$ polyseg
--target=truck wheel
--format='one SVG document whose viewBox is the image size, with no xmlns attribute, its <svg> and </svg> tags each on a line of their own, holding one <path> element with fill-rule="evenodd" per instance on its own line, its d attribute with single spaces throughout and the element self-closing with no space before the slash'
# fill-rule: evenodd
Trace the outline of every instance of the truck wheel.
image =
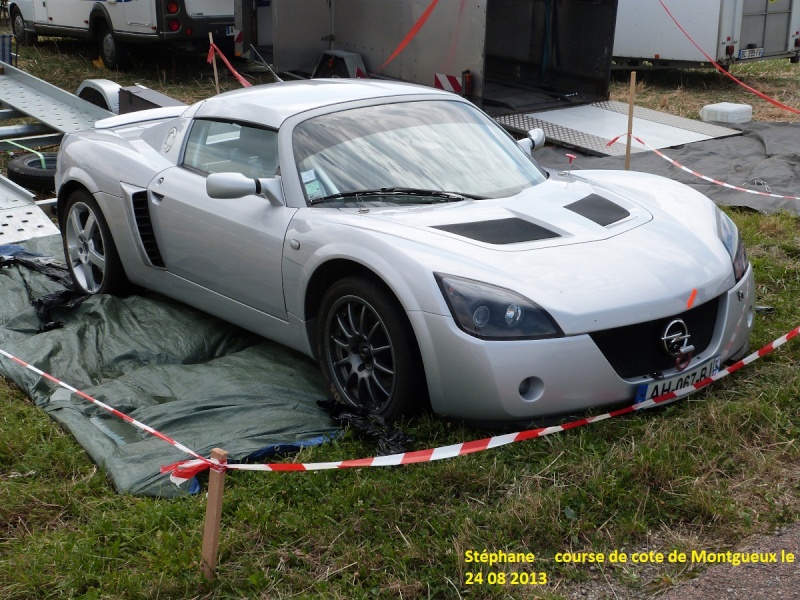
<svg viewBox="0 0 800 600">
<path fill-rule="evenodd" d="M 37 34 L 26 31 L 24 19 L 20 11 L 17 7 L 13 7 L 11 14 L 11 23 L 12 31 L 19 45 L 28 46 L 33 45 L 37 40 Z"/>
<path fill-rule="evenodd" d="M 7 166 L 8 178 L 15 183 L 34 192 L 49 193 L 55 191 L 55 175 L 57 152 L 46 152 L 42 154 L 44 161 L 44 167 L 38 155 L 34 154 L 25 154 L 15 157 L 8 162 Z"/>
<path fill-rule="evenodd" d="M 116 39 L 112 31 L 109 27 L 104 25 L 100 30 L 98 38 L 100 57 L 105 67 L 111 70 L 126 70 L 129 66 L 129 55 L 124 45 L 119 43 Z"/>
</svg>

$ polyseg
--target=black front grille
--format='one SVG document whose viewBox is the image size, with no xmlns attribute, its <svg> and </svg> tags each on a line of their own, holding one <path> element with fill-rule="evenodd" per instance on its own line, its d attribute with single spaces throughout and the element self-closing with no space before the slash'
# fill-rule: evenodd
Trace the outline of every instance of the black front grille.
<svg viewBox="0 0 800 600">
<path fill-rule="evenodd" d="M 150 216 L 147 192 L 143 191 L 134 194 L 132 198 L 134 216 L 136 223 L 139 236 L 146 254 L 152 265 L 163 268 L 165 266 L 156 241 Z"/>
<path fill-rule="evenodd" d="M 716 298 L 684 313 L 639 324 L 596 332 L 590 334 L 593 340 L 620 377 L 630 378 L 667 370 L 675 366 L 675 359 L 666 352 L 661 339 L 668 324 L 673 320 L 679 318 L 686 323 L 690 336 L 689 343 L 695 347 L 694 355 L 704 351 L 710 344 L 717 320 L 719 299 Z"/>
</svg>

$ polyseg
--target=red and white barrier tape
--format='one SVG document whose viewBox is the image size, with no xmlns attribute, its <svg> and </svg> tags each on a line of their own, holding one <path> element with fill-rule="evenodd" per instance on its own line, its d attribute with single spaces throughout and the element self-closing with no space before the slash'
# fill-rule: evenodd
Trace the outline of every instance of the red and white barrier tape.
<svg viewBox="0 0 800 600">
<path fill-rule="evenodd" d="M 164 441 L 185 453 L 189 455 L 208 462 L 210 468 L 212 465 L 211 460 L 203 457 L 194 451 L 179 442 L 147 425 L 142 423 L 81 391 L 47 373 L 40 370 L 34 366 L 29 364 L 14 356 L 4 350 L 0 349 L 0 355 L 4 356 L 42 377 L 72 392 L 139 429 L 148 433 Z"/>
<path fill-rule="evenodd" d="M 229 464 L 224 468 L 239 470 L 281 472 L 393 466 L 435 461 L 452 458 L 576 428 L 607 419 L 666 404 L 688 395 L 734 372 L 773 351 L 800 333 L 800 325 L 788 333 L 753 353 L 711 376 L 701 380 L 693 384 L 648 400 L 606 413 L 565 423 L 560 425 L 523 431 L 442 447 L 385 456 L 329 462 L 309 463 Z M 170 473 L 171 480 L 177 484 L 183 483 L 208 468 L 206 459 L 184 461 L 162 467 L 162 473 Z"/>
<path fill-rule="evenodd" d="M 723 182 L 712 178 L 692 170 L 648 144 L 638 137 L 631 134 L 631 137 L 643 146 L 665 160 L 682 170 L 694 176 L 719 186 L 751 194 L 781 199 L 800 200 L 799 196 L 789 196 L 749 189 Z M 607 143 L 607 146 L 611 146 L 621 138 L 628 134 L 621 134 Z M 765 184 L 766 189 L 770 189 Z"/>
<path fill-rule="evenodd" d="M 773 351 L 800 333 L 800 325 L 788 333 L 741 360 L 711 376 L 685 387 L 663 395 L 607 413 L 573 421 L 560 425 L 523 431 L 442 447 L 385 456 L 328 462 L 311 463 L 221 464 L 216 460 L 204 457 L 170 437 L 138 421 L 1 349 L 0 354 L 42 377 L 72 392 L 139 429 L 160 439 L 194 458 L 161 467 L 161 473 L 169 473 L 172 481 L 178 485 L 206 470 L 212 469 L 216 471 L 239 470 L 281 472 L 393 466 L 435 461 L 452 458 L 576 428 L 600 421 L 669 403 L 705 387 Z"/>
<path fill-rule="evenodd" d="M 719 64 L 701 48 L 689 34 L 680 24 L 667 7 L 663 0 L 659 0 L 661 5 L 677 27 L 685 36 L 718 71 L 732 80 L 750 92 L 779 108 L 783 109 L 796 114 L 800 114 L 800 110 L 794 108 L 784 104 L 772 98 L 739 80 Z"/>
<path fill-rule="evenodd" d="M 250 87 L 253 85 L 236 71 L 236 70 L 231 64 L 219 48 L 212 42 L 210 45 L 206 63 L 211 63 L 215 53 L 219 55 L 221 59 L 237 80 L 244 87 Z"/>
</svg>

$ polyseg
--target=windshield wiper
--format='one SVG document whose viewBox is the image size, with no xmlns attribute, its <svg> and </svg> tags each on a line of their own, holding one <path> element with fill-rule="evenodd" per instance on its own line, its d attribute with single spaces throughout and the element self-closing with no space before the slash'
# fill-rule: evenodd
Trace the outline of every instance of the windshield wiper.
<svg viewBox="0 0 800 600">
<path fill-rule="evenodd" d="M 482 197 L 454 192 L 450 192 L 438 190 L 431 190 L 412 188 L 393 187 L 391 188 L 385 188 L 366 190 L 359 190 L 334 194 L 319 199 L 311 200 L 310 204 L 313 205 L 340 200 L 358 198 L 362 196 L 401 196 L 424 197 L 435 199 L 436 202 L 456 202 L 468 199 L 480 199 Z"/>
</svg>

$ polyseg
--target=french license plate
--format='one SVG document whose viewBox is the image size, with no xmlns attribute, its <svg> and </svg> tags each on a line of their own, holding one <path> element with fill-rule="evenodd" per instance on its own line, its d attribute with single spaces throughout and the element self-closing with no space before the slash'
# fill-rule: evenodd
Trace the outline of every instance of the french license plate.
<svg viewBox="0 0 800 600">
<path fill-rule="evenodd" d="M 763 47 L 761 48 L 757 48 L 741 49 L 739 52 L 739 59 L 744 59 L 759 58 L 764 55 L 764 51 Z"/>
<path fill-rule="evenodd" d="M 693 368 L 667 378 L 655 381 L 650 384 L 642 384 L 638 386 L 635 403 L 637 403 L 655 398 L 668 393 L 687 387 L 715 374 L 719 371 L 720 365 L 720 357 L 717 356 L 706 362 Z"/>
<path fill-rule="evenodd" d="M 234 34 L 234 27 L 233 25 L 229 25 L 225 27 L 225 35 L 229 37 L 233 36 Z"/>
</svg>

